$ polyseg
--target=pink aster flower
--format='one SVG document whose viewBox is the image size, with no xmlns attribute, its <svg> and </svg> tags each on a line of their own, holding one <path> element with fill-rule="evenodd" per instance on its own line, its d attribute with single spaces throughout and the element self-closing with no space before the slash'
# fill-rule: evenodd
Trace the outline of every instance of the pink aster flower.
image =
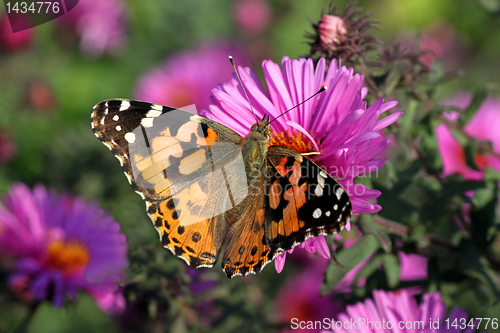
<svg viewBox="0 0 500 333">
<path fill-rule="evenodd" d="M 269 3 L 263 0 L 239 0 L 234 4 L 233 14 L 236 25 L 242 30 L 250 34 L 257 34 L 266 30 L 271 23 L 272 13 Z"/>
<path fill-rule="evenodd" d="M 176 107 L 183 107 L 188 105 L 195 104 L 198 110 L 205 108 L 210 104 L 210 92 L 214 86 L 231 78 L 233 71 L 228 59 L 228 55 L 232 55 L 238 62 L 247 62 L 246 58 L 236 46 L 220 42 L 202 46 L 194 50 L 178 53 L 168 58 L 162 66 L 147 73 L 140 79 L 137 85 L 135 96 L 138 99 L 154 103 Z"/>
<path fill-rule="evenodd" d="M 59 307 L 64 304 L 66 298 L 75 299 L 78 291 L 85 291 L 94 296 L 98 303 L 104 310 L 111 311 L 123 310 L 125 302 L 117 284 L 124 278 L 123 271 L 127 265 L 126 252 L 127 245 L 125 237 L 119 230 L 120 225 L 95 205 L 86 203 L 81 199 L 64 195 L 60 196 L 48 191 L 42 186 L 36 186 L 32 191 L 22 183 L 13 186 L 5 198 L 4 205 L 0 205 L 0 255 L 15 258 L 15 270 L 9 278 L 9 286 L 21 299 L 36 301 L 52 300 L 53 305 Z"/>
<path fill-rule="evenodd" d="M 345 23 L 343 18 L 333 15 L 323 15 L 320 20 L 318 24 L 318 32 L 321 46 L 326 49 L 330 49 L 336 50 L 337 47 L 344 41 L 347 36 L 347 31 Z"/>
<path fill-rule="evenodd" d="M 373 299 L 367 299 L 363 302 L 359 302 L 354 305 L 347 306 L 345 312 L 338 315 L 333 322 L 329 323 L 330 327 L 324 327 L 323 333 L 332 332 L 341 333 L 364 332 L 362 333 L 379 332 L 437 333 L 446 332 L 462 332 L 463 329 L 452 327 L 453 322 L 460 324 L 464 319 L 468 324 L 468 316 L 465 311 L 457 307 L 452 310 L 446 318 L 446 306 L 438 292 L 424 294 L 420 305 L 405 289 L 397 291 L 389 291 L 377 290 L 373 291 Z M 476 328 L 466 327 L 465 332 L 474 332 Z M 449 326 L 447 326 L 447 317 Z"/>
<path fill-rule="evenodd" d="M 464 149 L 456 139 L 451 131 L 445 124 L 441 124 L 435 129 L 438 143 L 438 147 L 443 161 L 443 174 L 446 176 L 455 173 L 460 174 L 464 179 L 473 180 L 482 180 L 486 166 L 500 170 L 500 159 L 494 156 L 486 154 L 476 154 L 474 157 L 475 166 L 480 170 L 475 170 L 469 167 L 466 162 L 466 158 Z M 480 107 L 468 124 L 464 127 L 464 131 L 471 137 L 481 141 L 488 141 L 492 143 L 492 147 L 495 152 L 500 153 L 500 136 L 498 130 L 498 126 L 500 126 L 500 98 L 489 96 Z M 443 104 L 450 105 L 465 109 L 470 102 L 471 98 L 471 94 L 459 94 L 453 99 Z M 453 112 L 446 115 L 450 120 L 455 121 L 460 114 Z"/>
<path fill-rule="evenodd" d="M 373 146 L 372 140 L 381 136 L 379 131 L 395 121 L 401 116 L 402 112 L 398 112 L 380 119 L 381 114 L 397 104 L 397 102 L 383 103 L 383 99 L 379 99 L 369 107 L 363 99 L 367 92 L 363 88 L 364 76 L 353 73 L 353 69 L 340 66 L 334 59 L 327 70 L 323 58 L 314 66 L 312 59 L 290 59 L 284 56 L 281 66 L 269 60 L 263 62 L 263 73 L 267 88 L 267 92 L 254 72 L 247 68 L 239 67 L 239 73 L 258 119 L 262 119 L 264 115 L 270 115 L 272 119 L 309 98 L 323 86 L 328 86 L 327 90 L 271 123 L 272 136 L 269 144 L 286 146 L 300 153 L 318 152 L 321 154 L 308 156 L 315 162 L 322 167 L 340 183 L 350 196 L 353 207 L 353 213 L 373 213 L 382 209 L 379 205 L 368 201 L 378 197 L 380 192 L 359 184 L 354 185 L 353 181 L 356 177 L 376 171 L 385 163 L 386 158 L 377 158 L 387 146 L 390 140 L 384 140 Z M 230 81 L 213 90 L 212 105 L 201 114 L 233 129 L 241 135 L 246 136 L 255 120 L 244 94 L 235 76 Z M 309 239 L 300 246 L 329 257 L 329 251 L 323 237 Z M 274 262 L 278 271 L 283 268 L 286 252 Z"/>
<path fill-rule="evenodd" d="M 276 295 L 274 307 L 277 317 L 288 326 L 294 318 L 300 321 L 314 321 L 321 320 L 335 316 L 344 309 L 344 304 L 329 297 L 324 297 L 320 296 L 320 289 L 323 279 L 324 266 L 322 262 L 317 261 L 308 266 L 308 269 L 303 271 L 285 283 Z M 312 332 L 309 330 L 291 329 L 289 330 L 284 330 L 284 332 Z"/>
<path fill-rule="evenodd" d="M 101 0 L 97 1 L 91 0 L 79 0 L 77 4 L 64 15 L 57 19 L 58 22 L 75 30 L 80 37 L 80 48 L 82 52 L 91 57 L 98 57 L 106 53 L 112 54 L 121 49 L 126 39 L 126 12 L 125 3 L 120 0 Z"/>
<path fill-rule="evenodd" d="M 434 61 L 434 58 L 443 60 L 443 65 L 447 68 L 455 68 L 467 58 L 468 51 L 458 37 L 457 34 L 452 25 L 446 22 L 435 22 L 428 27 L 423 32 L 421 38 L 421 50 L 430 50 L 434 53 L 432 54 L 427 53 L 421 56 L 421 62 L 430 67 Z"/>
</svg>

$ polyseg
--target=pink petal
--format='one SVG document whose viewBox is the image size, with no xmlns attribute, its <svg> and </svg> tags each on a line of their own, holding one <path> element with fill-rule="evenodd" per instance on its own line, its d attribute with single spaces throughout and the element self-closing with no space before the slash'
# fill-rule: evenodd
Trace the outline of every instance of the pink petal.
<svg viewBox="0 0 500 333">
<path fill-rule="evenodd" d="M 378 131 L 388 126 L 396 121 L 400 118 L 403 113 L 404 112 L 400 111 L 386 117 L 378 121 L 373 130 L 374 131 Z"/>
<path fill-rule="evenodd" d="M 443 124 L 437 127 L 435 131 L 438 143 L 438 148 L 443 161 L 443 174 L 446 176 L 455 173 L 459 173 L 464 179 L 473 180 L 481 180 L 484 172 L 473 170 L 467 166 L 465 155 L 465 151 L 454 137 L 451 131 Z"/>
<path fill-rule="evenodd" d="M 298 130 L 308 138 L 313 144 L 316 152 L 320 152 L 320 149 L 313 137 L 300 125 L 298 123 L 291 121 L 286 121 L 287 124 L 292 127 Z"/>
<path fill-rule="evenodd" d="M 286 253 L 287 253 L 286 251 L 281 254 L 275 257 L 277 258 L 274 259 L 275 263 L 275 268 L 278 274 L 281 273 L 284 267 L 286 258 Z"/>
</svg>

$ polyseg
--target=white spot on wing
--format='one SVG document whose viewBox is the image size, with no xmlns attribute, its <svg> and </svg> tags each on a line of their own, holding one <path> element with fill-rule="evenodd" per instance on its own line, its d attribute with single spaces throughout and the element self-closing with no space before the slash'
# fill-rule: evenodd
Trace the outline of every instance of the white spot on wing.
<svg viewBox="0 0 500 333">
<path fill-rule="evenodd" d="M 130 133 L 125 134 L 124 138 L 125 138 L 127 142 L 132 143 L 134 143 L 136 139 L 136 137 L 134 133 L 128 132 Z"/>
<path fill-rule="evenodd" d="M 116 114 L 113 118 L 114 121 L 118 121 L 119 120 L 119 116 L 117 115 Z"/>
<path fill-rule="evenodd" d="M 162 112 L 156 109 L 151 109 L 146 115 L 146 117 L 152 118 L 157 117 L 162 114 Z"/>
<path fill-rule="evenodd" d="M 141 124 L 143 127 L 150 128 L 153 126 L 153 122 L 154 118 L 144 118 L 141 120 Z"/>
<path fill-rule="evenodd" d="M 340 200 L 342 195 L 344 192 L 343 188 L 339 186 L 336 191 L 336 195 L 338 200 Z"/>
<path fill-rule="evenodd" d="M 320 175 L 324 178 L 327 178 L 328 176 L 326 172 L 322 170 L 321 170 L 319 174 Z"/>
<path fill-rule="evenodd" d="M 338 205 L 336 203 L 333 207 L 334 210 L 336 211 L 338 209 Z"/>
<path fill-rule="evenodd" d="M 317 208 L 313 213 L 313 215 L 312 213 L 313 218 L 318 219 L 322 214 L 322 212 L 320 208 Z"/>
<path fill-rule="evenodd" d="M 161 113 L 163 109 L 164 108 L 160 105 L 156 104 L 151 104 L 151 108 L 154 110 L 160 111 L 160 115 Z"/>
<path fill-rule="evenodd" d="M 119 111 L 123 111 L 129 109 L 130 107 L 130 102 L 125 100 L 122 100 L 119 110 Z"/>
<path fill-rule="evenodd" d="M 320 197 L 323 195 L 323 188 L 319 185 L 318 184 L 315 188 L 314 192 L 315 196 Z"/>
<path fill-rule="evenodd" d="M 332 214 L 330 213 L 332 212 L 328 211 L 324 214 L 328 217 Z"/>
<path fill-rule="evenodd" d="M 317 178 L 318 182 L 319 185 L 323 188 L 324 188 L 325 182 L 325 178 L 321 176 L 321 173 L 320 173 Z"/>
<path fill-rule="evenodd" d="M 121 131 L 121 126 L 119 125 L 117 125 L 116 128 L 117 131 Z"/>
<path fill-rule="evenodd" d="M 109 150 L 112 150 L 112 147 L 108 144 L 106 142 L 102 142 L 104 146 L 105 145 Z"/>
</svg>

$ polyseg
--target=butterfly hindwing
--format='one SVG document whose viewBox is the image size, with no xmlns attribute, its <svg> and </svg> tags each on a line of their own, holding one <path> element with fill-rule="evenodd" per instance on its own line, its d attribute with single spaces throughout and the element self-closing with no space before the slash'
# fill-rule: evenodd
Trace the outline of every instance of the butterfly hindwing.
<svg viewBox="0 0 500 333">
<path fill-rule="evenodd" d="M 273 260 L 278 253 L 269 249 L 266 243 L 265 234 L 265 215 L 264 204 L 265 176 L 264 172 L 266 163 L 264 158 L 262 161 L 254 161 L 254 165 L 258 165 L 256 168 L 260 170 L 259 175 L 250 186 L 249 194 L 245 200 L 238 206 L 227 213 L 228 222 L 230 226 L 227 243 L 222 262 L 222 267 L 227 276 L 231 278 L 235 276 L 245 276 L 251 274 L 258 274 L 269 262 Z"/>
<path fill-rule="evenodd" d="M 288 250 L 312 237 L 320 235 L 335 234 L 342 230 L 352 214 L 352 205 L 345 189 L 322 169 L 311 161 L 292 150 L 281 146 L 270 146 L 268 152 L 268 175 L 265 205 L 267 214 L 266 219 L 266 241 L 271 251 L 281 251 Z"/>
<path fill-rule="evenodd" d="M 241 151 L 238 145 L 242 139 L 238 134 L 224 126 L 202 117 L 181 110 L 139 101 L 115 99 L 101 102 L 94 107 L 91 122 L 94 133 L 117 157 L 127 178 L 134 189 L 146 202 L 148 213 L 159 233 L 165 247 L 194 267 L 210 267 L 217 259 L 226 231 L 225 212 L 241 202 L 246 195 L 246 180 Z"/>
</svg>

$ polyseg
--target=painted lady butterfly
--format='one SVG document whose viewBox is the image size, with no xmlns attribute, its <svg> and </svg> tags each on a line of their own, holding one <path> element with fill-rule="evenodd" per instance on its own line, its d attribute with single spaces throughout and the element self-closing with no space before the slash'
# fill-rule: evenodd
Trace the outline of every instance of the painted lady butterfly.
<svg viewBox="0 0 500 333">
<path fill-rule="evenodd" d="M 346 191 L 336 181 L 317 165 L 289 148 L 269 145 L 269 118 L 256 123 L 245 138 L 219 123 L 179 109 L 132 100 L 113 99 L 101 102 L 93 108 L 91 122 L 93 131 L 100 141 L 112 151 L 119 161 L 131 186 L 146 201 L 147 211 L 165 247 L 192 267 L 212 267 L 217 260 L 224 244 L 226 246 L 221 266 L 228 277 L 256 274 L 279 254 L 296 246 L 313 236 L 337 233 L 344 227 L 351 215 L 352 205 Z"/>
</svg>

